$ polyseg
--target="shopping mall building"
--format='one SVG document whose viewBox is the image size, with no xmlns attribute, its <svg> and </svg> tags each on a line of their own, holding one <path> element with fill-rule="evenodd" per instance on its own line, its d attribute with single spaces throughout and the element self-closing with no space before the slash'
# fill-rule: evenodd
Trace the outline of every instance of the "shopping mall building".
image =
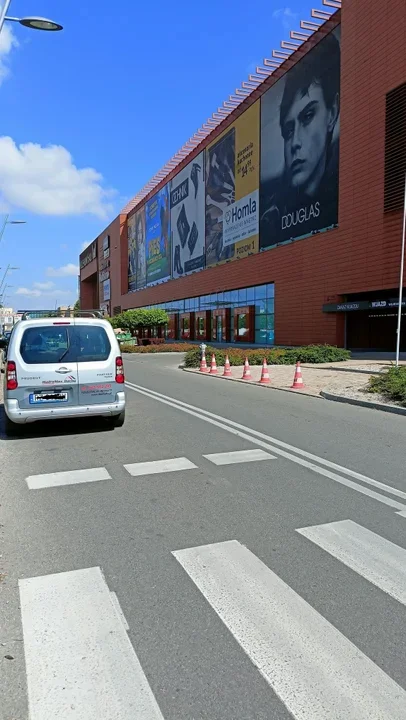
<svg viewBox="0 0 406 720">
<path fill-rule="evenodd" d="M 395 350 L 396 339 L 406 164 L 406 0 L 343 0 L 324 0 L 323 10 L 317 10 L 275 50 L 151 181 L 147 184 L 80 256 L 80 295 L 82 308 L 100 307 L 111 316 L 129 308 L 164 307 L 169 315 L 168 338 L 268 345 L 329 343 L 354 349 Z M 406 316 L 401 347 L 406 351 Z"/>
</svg>

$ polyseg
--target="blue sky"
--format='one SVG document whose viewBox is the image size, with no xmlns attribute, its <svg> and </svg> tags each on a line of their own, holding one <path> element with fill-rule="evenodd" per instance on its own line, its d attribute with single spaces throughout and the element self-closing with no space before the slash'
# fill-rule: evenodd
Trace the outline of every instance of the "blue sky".
<svg viewBox="0 0 406 720">
<path fill-rule="evenodd" d="M 92 241 L 138 191 L 262 61 L 288 37 L 290 29 L 299 29 L 299 19 L 309 19 L 311 7 L 322 5 L 305 0 L 273 1 L 250 10 L 248 0 L 206 0 L 204 5 L 187 0 L 146 2 L 94 0 L 12 0 L 9 15 L 22 17 L 26 15 L 48 16 L 64 25 L 63 33 L 35 32 L 10 22 L 0 38 L 0 92 L 2 112 L 0 135 L 0 223 L 7 212 L 11 219 L 26 219 L 26 225 L 7 225 L 0 248 L 0 279 L 8 263 L 20 268 L 8 276 L 5 304 L 18 308 L 48 307 L 75 302 L 77 295 L 77 257 L 84 244 Z"/>
</svg>

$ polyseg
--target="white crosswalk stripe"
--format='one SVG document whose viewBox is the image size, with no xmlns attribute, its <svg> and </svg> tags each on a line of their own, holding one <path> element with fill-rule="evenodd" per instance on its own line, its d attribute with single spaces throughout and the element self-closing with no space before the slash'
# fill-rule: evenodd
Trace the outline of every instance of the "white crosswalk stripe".
<svg viewBox="0 0 406 720">
<path fill-rule="evenodd" d="M 406 550 L 350 520 L 299 529 L 296 531 L 304 536 L 365 578 L 370 582 L 406 606 Z"/>
<path fill-rule="evenodd" d="M 186 458 L 184 457 L 170 459 L 136 463 L 124 465 L 125 469 L 133 476 L 138 476 L 174 472 L 193 469 L 197 469 L 197 466 Z"/>
<path fill-rule="evenodd" d="M 254 462 L 266 460 L 274 460 L 276 457 L 260 449 L 254 449 L 252 450 L 246 450 L 203 455 L 205 458 L 214 464 L 219 465 L 224 465 L 240 463 Z"/>
<path fill-rule="evenodd" d="M 98 468 L 94 468 L 78 470 L 74 470 L 44 474 L 30 476 L 26 478 L 26 482 L 30 490 L 40 489 L 68 485 L 94 482 L 111 479 L 109 472 L 103 467 Z"/>
<path fill-rule="evenodd" d="M 112 598 L 100 568 L 96 567 L 58 574 L 25 579 L 19 581 L 27 676 L 30 720 L 54 720 L 59 717 L 77 720 L 164 720 L 161 712 L 127 634 L 116 600 Z"/>
<path fill-rule="evenodd" d="M 295 719 L 299 720 L 405 720 L 406 692 L 252 553 L 238 542 L 236 540 L 177 551 L 173 554 Z"/>
</svg>

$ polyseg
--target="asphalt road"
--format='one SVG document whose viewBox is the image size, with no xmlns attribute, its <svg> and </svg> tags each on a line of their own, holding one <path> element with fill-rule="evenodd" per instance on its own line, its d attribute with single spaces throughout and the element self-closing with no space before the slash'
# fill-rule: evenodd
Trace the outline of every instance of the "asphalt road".
<svg viewBox="0 0 406 720">
<path fill-rule="evenodd" d="M 187 374 L 178 370 L 179 357 L 165 356 L 129 356 L 126 361 L 127 417 L 124 428 L 110 432 L 101 422 L 34 427 L 21 439 L 0 438 L 0 720 L 153 720 L 402 720 L 406 719 L 406 527 L 405 418 L 323 400 Z"/>
</svg>

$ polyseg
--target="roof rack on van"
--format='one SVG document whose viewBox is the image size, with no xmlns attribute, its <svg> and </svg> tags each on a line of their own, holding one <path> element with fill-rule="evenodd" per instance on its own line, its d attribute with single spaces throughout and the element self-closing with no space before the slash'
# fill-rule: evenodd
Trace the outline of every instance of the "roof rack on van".
<svg viewBox="0 0 406 720">
<path fill-rule="evenodd" d="M 68 308 L 69 309 L 51 311 L 33 310 L 24 312 L 20 320 L 65 317 L 90 317 L 103 319 L 103 314 L 97 310 L 75 310 Z"/>
</svg>

